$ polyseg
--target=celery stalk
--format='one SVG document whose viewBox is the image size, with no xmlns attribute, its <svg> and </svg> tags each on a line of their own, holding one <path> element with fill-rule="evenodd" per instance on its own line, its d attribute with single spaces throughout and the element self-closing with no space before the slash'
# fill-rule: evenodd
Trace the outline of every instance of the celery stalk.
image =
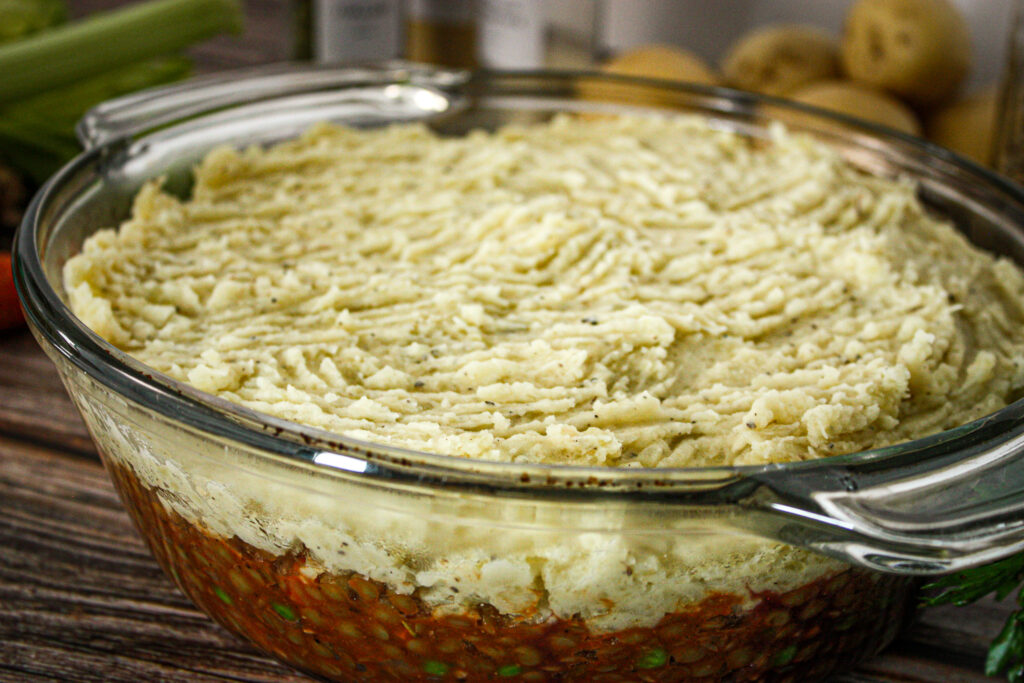
<svg viewBox="0 0 1024 683">
<path fill-rule="evenodd" d="M 16 42 L 0 45 L 0 105 L 74 83 L 81 79 L 150 58 L 175 52 L 191 44 L 225 31 L 240 31 L 242 23 L 241 10 L 237 0 L 155 0 L 92 16 L 83 20 L 57 27 Z"/>
<path fill-rule="evenodd" d="M 68 14 L 66 3 L 62 0 L 0 0 L 0 43 L 21 39 L 37 32 L 65 22 Z"/>
<path fill-rule="evenodd" d="M 81 151 L 73 128 L 83 112 L 105 100 L 144 88 L 174 81 L 187 76 L 190 70 L 190 61 L 184 57 L 170 56 L 138 63 L 80 81 L 71 86 L 27 98 L 0 109 L 0 162 L 20 172 L 36 183 L 41 183 L 61 166 Z"/>
</svg>

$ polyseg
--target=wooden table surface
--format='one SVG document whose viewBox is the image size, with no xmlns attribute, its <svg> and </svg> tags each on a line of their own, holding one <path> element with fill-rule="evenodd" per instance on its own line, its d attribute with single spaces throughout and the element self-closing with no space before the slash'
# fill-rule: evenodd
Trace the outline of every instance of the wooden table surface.
<svg viewBox="0 0 1024 683">
<path fill-rule="evenodd" d="M 267 658 L 205 618 L 162 574 L 130 522 L 104 472 L 87 433 L 50 362 L 27 332 L 0 333 L 0 681 L 60 680 L 65 681 L 295 681 L 308 680 Z M 969 683 L 994 680 L 980 674 L 985 650 L 1012 606 L 987 602 L 968 607 L 928 609 L 886 652 L 836 680 L 848 683 L 887 682 Z"/>
</svg>

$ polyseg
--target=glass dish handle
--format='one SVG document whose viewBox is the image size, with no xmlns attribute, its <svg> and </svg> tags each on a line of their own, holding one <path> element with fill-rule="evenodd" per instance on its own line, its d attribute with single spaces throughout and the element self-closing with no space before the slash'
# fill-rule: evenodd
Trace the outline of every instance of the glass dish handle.
<svg viewBox="0 0 1024 683">
<path fill-rule="evenodd" d="M 178 84 L 145 90 L 105 102 L 88 111 L 76 126 L 76 134 L 81 144 L 87 149 L 98 147 L 193 117 L 238 105 L 279 99 L 283 96 L 322 93 L 342 88 L 396 81 L 447 89 L 463 84 L 468 78 L 468 72 L 444 69 L 404 62 L 394 61 L 357 67 L 342 67 L 284 64 L 277 67 L 258 67 L 224 72 L 192 79 Z"/>
<path fill-rule="evenodd" d="M 908 450 L 893 447 L 894 456 L 878 458 L 856 456 L 852 465 L 812 468 L 796 473 L 768 472 L 755 476 L 768 491 L 763 490 L 749 499 L 773 528 L 765 530 L 776 538 L 875 569 L 906 574 L 931 574 L 958 570 L 990 562 L 1024 550 L 1024 422 L 1007 428 L 997 416 L 967 426 L 969 435 L 938 435 L 923 446 Z"/>
</svg>

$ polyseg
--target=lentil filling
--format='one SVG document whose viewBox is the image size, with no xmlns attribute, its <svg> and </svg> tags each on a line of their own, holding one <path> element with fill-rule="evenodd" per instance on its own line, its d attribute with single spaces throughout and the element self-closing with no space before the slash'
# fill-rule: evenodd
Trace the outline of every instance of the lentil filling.
<svg viewBox="0 0 1024 683">
<path fill-rule="evenodd" d="M 142 485 L 129 468 L 104 460 L 134 520 L 163 568 L 198 606 L 225 627 L 304 672 L 336 681 L 566 681 L 593 682 L 728 681 L 801 682 L 818 680 L 880 650 L 891 641 L 909 612 L 910 580 L 852 568 L 835 572 L 790 591 L 758 593 L 755 607 L 741 607 L 748 596 L 714 592 L 685 610 L 665 615 L 655 626 L 595 633 L 580 619 L 550 618 L 536 622 L 508 617 L 483 603 L 461 615 L 435 615 L 433 609 L 415 595 L 396 594 L 384 584 L 356 573 L 311 575 L 303 571 L 307 560 L 303 548 L 275 556 L 234 538 L 217 537 L 162 506 L 156 493 Z"/>
</svg>

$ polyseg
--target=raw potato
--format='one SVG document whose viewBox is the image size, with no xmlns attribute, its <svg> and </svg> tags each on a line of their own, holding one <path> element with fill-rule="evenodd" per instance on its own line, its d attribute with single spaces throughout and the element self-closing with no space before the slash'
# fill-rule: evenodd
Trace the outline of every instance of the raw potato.
<svg viewBox="0 0 1024 683">
<path fill-rule="evenodd" d="M 930 140 L 965 156 L 979 163 L 988 165 L 993 162 L 993 140 L 995 133 L 998 93 L 994 88 L 958 101 L 936 112 L 926 123 L 927 136 Z"/>
<path fill-rule="evenodd" d="M 722 63 L 723 76 L 727 84 L 740 89 L 772 95 L 780 96 L 810 82 L 836 78 L 839 74 L 839 52 L 837 42 L 816 28 L 800 25 L 780 25 L 761 28 L 746 35 L 733 46 Z"/>
<path fill-rule="evenodd" d="M 859 0 L 848 12 L 842 44 L 842 60 L 848 76 L 854 80 L 892 92 L 913 105 L 925 107 L 939 103 L 951 97 L 968 73 L 970 66 L 970 41 L 968 28 L 964 19 L 948 0 Z"/>
<path fill-rule="evenodd" d="M 863 85 L 847 81 L 824 81 L 806 86 L 791 94 L 790 98 L 799 102 L 848 115 L 893 128 L 912 135 L 921 135 L 921 126 L 913 112 L 902 103 L 885 93 Z M 790 114 L 789 119 L 801 118 L 799 114 Z"/>
<path fill-rule="evenodd" d="M 679 48 L 661 45 L 647 45 L 624 52 L 608 61 L 601 69 L 607 73 L 678 80 L 712 85 L 718 82 L 716 75 L 706 63 L 693 53 Z"/>
<path fill-rule="evenodd" d="M 720 82 L 712 69 L 696 55 L 683 49 L 661 45 L 647 45 L 621 53 L 603 65 L 601 70 L 612 74 L 682 81 L 706 85 L 716 85 Z M 669 105 L 679 102 L 676 98 L 651 87 L 588 81 L 583 81 L 579 87 L 579 94 L 586 99 L 603 100 L 655 105 Z"/>
</svg>

